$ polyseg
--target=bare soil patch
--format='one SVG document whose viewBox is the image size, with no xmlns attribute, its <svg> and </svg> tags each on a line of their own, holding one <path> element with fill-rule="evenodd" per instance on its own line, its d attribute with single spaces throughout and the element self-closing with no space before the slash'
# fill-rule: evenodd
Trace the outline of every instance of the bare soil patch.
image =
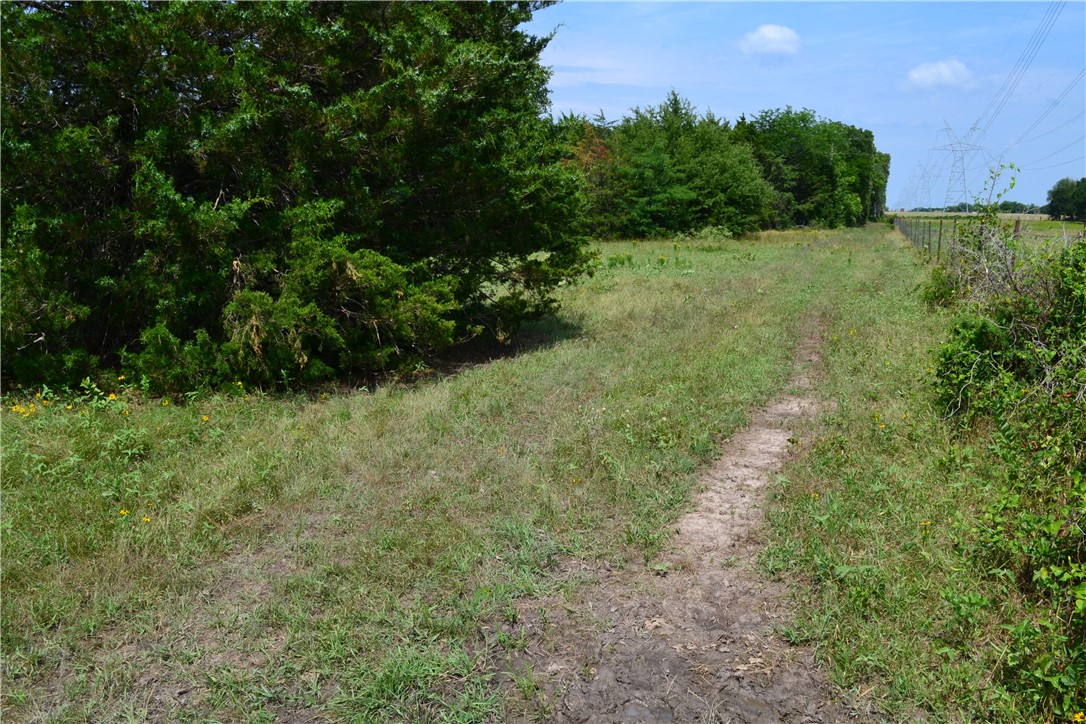
<svg viewBox="0 0 1086 724">
<path fill-rule="evenodd" d="M 774 632 L 789 619 L 788 586 L 759 572 L 756 559 L 763 546 L 763 510 L 771 478 L 801 439 L 804 424 L 819 411 L 811 390 L 811 376 L 819 361 L 817 335 L 811 335 L 798 349 L 795 373 L 788 393 L 752 415 L 751 424 L 722 445 L 718 461 L 704 474 L 695 509 L 680 519 L 668 549 L 649 564 L 628 565 L 619 571 L 579 561 L 567 561 L 568 570 L 589 580 L 572 595 L 524 604 L 520 620 L 507 631 L 526 634 L 531 643 L 509 661 L 510 682 L 523 692 L 525 718 L 547 718 L 559 722 L 827 722 L 858 718 L 820 672 L 809 649 L 790 645 Z M 527 686 L 529 671 L 538 688 Z"/>
</svg>

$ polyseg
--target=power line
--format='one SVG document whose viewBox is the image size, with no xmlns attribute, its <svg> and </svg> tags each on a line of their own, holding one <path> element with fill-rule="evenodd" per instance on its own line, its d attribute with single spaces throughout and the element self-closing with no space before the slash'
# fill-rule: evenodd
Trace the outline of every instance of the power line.
<svg viewBox="0 0 1086 724">
<path fill-rule="evenodd" d="M 1060 130 L 1086 115 L 1086 112 L 1079 112 L 1063 123 L 1045 132 L 1031 138 L 1018 141 L 1008 145 L 1008 148 L 1012 146 L 1031 142 L 1052 134 L 1057 131 Z"/>
<path fill-rule="evenodd" d="M 1075 141 L 1060 149 L 1048 155 L 1038 159 L 1036 159 L 1030 164 L 1041 162 L 1053 157 L 1074 146 L 1086 140 L 1086 134 Z M 1023 167 L 1023 170 L 1029 170 L 1029 167 Z"/>
<path fill-rule="evenodd" d="M 1046 12 L 1026 47 L 999 90 L 974 124 L 979 129 L 983 121 L 984 124 L 980 131 L 981 138 L 988 131 L 994 121 L 1013 94 L 1047 37 L 1067 2 L 1051 2 Z"/>
<path fill-rule="evenodd" d="M 1059 104 L 1067 95 L 1086 75 L 1086 69 L 1082 69 L 1072 81 L 1061 93 L 1031 125 L 1010 145 L 1013 146 L 1023 142 L 1023 138 L 1033 131 Z"/>
<path fill-rule="evenodd" d="M 1066 161 L 1055 165 L 1044 167 L 1035 167 L 1023 170 L 1037 171 L 1044 170 L 1048 170 L 1061 167 L 1073 163 L 1086 159 L 1086 155 L 1077 158 Z"/>
</svg>

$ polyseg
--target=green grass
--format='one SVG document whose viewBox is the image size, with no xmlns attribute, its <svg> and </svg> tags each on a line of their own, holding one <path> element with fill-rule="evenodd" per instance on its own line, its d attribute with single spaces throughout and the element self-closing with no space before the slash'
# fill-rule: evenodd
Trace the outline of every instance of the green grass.
<svg viewBox="0 0 1086 724">
<path fill-rule="evenodd" d="M 823 328 L 827 370 L 822 392 L 839 403 L 813 450 L 787 474 L 769 567 L 803 571 L 814 585 L 810 609 L 791 635 L 820 642 L 840 681 L 892 712 L 956 706 L 965 698 L 946 692 L 985 673 L 956 663 L 968 654 L 954 652 L 943 685 L 937 668 L 908 676 L 907 637 L 878 648 L 886 627 L 856 623 L 855 639 L 831 635 L 845 594 L 873 620 L 886 611 L 908 620 L 913 600 L 943 616 L 937 596 L 948 582 L 901 583 L 896 566 L 945 572 L 953 568 L 954 475 L 970 456 L 939 462 L 948 441 L 922 404 L 927 350 L 945 324 L 913 301 L 923 271 L 906 245 L 884 226 L 843 232 L 792 232 L 724 243 L 648 242 L 603 244 L 597 276 L 565 291 L 562 314 L 521 330 L 514 354 L 420 382 L 280 398 L 242 390 L 169 402 L 146 398 L 122 379 L 114 390 L 10 398 L 3 413 L 3 703 L 7 716 L 72 720 L 144 717 L 271 721 L 301 710 L 345 719 L 478 721 L 547 708 L 535 696 L 531 671 L 517 673 L 513 698 L 493 682 L 497 659 L 521 643 L 494 624 L 516 624 L 516 601 L 577 583 L 556 571 L 557 558 L 568 555 L 622 561 L 654 555 L 666 540 L 668 524 L 689 506 L 698 471 L 713 458 L 718 442 L 744 424 L 748 409 L 778 392 L 788 379 L 799 337 Z M 986 626 L 984 608 L 974 616 L 971 579 L 953 582 L 965 626 Z M 942 644 L 922 643 L 914 661 L 943 662 Z"/>
</svg>

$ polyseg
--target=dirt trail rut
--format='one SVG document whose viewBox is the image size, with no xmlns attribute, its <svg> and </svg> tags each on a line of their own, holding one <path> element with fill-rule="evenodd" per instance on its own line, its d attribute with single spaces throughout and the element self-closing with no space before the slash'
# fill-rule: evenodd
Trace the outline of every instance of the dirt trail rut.
<svg viewBox="0 0 1086 724">
<path fill-rule="evenodd" d="M 814 337 L 800 345 L 789 393 L 753 414 L 750 425 L 723 444 L 718 461 L 704 475 L 696 509 L 679 520 L 670 547 L 649 566 L 630 566 L 620 571 L 592 569 L 584 563 L 570 563 L 594 581 L 579 589 L 574 600 L 549 600 L 524 613 L 535 642 L 512 663 L 512 671 L 524 672 L 529 664 L 548 706 L 532 713 L 559 722 L 832 722 L 856 718 L 816 668 L 810 650 L 788 645 L 773 630 L 788 618 L 786 585 L 769 580 L 757 570 L 756 558 L 762 546 L 763 509 L 768 485 L 801 433 L 802 423 L 817 412 L 809 378 L 818 361 L 818 347 Z"/>
</svg>

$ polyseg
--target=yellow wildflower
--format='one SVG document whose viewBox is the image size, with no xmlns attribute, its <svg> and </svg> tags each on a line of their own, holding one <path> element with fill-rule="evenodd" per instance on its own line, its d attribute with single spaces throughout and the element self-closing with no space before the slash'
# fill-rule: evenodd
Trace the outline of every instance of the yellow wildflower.
<svg viewBox="0 0 1086 724">
<path fill-rule="evenodd" d="M 112 393 L 111 392 L 108 396 L 108 399 L 111 400 L 116 400 L 117 398 L 116 394 Z"/>
<path fill-rule="evenodd" d="M 143 522 L 147 523 L 151 522 L 151 518 L 148 516 L 144 516 L 142 520 L 143 520 Z"/>
<path fill-rule="evenodd" d="M 122 381 L 126 379 L 125 375 L 121 375 L 117 377 L 118 382 L 119 381 Z"/>
<path fill-rule="evenodd" d="M 204 415 L 202 418 L 203 422 L 207 422 L 209 421 L 209 417 L 208 415 Z"/>
<path fill-rule="evenodd" d="M 129 510 L 125 508 L 122 508 L 119 513 L 121 517 L 129 515 Z"/>
</svg>

